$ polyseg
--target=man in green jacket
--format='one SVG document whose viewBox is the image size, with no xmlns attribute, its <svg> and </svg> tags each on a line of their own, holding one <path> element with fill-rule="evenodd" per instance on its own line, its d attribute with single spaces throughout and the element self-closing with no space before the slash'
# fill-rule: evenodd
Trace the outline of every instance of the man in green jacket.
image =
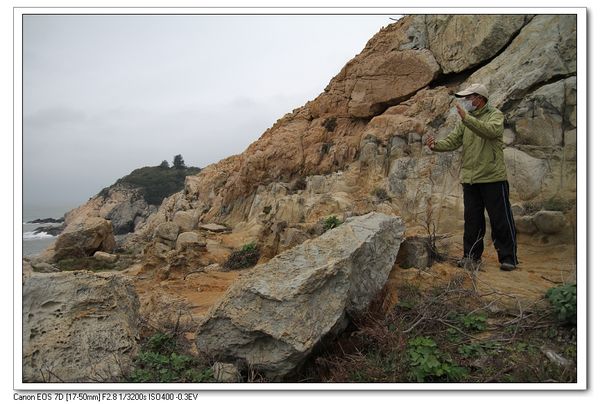
<svg viewBox="0 0 600 404">
<path fill-rule="evenodd" d="M 483 240 L 486 229 L 484 209 L 488 212 L 492 229 L 492 238 L 497 251 L 501 269 L 509 271 L 515 269 L 518 263 L 517 256 L 516 230 L 509 200 L 509 189 L 503 152 L 503 128 L 504 117 L 501 111 L 489 105 L 487 88 L 481 84 L 473 84 L 455 95 L 461 98 L 456 106 L 461 121 L 445 139 L 438 141 L 429 135 L 426 139 L 426 144 L 432 150 L 438 152 L 453 151 L 462 146 L 462 157 L 461 180 L 463 188 L 464 214 L 463 258 L 457 263 L 462 267 L 471 267 L 480 264 L 484 247 Z"/>
</svg>

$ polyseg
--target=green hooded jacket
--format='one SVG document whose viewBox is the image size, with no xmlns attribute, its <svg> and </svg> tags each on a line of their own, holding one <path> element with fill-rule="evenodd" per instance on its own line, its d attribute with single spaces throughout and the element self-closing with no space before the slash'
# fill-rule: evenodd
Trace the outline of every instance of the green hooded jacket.
<svg viewBox="0 0 600 404">
<path fill-rule="evenodd" d="M 499 110 L 492 107 L 487 103 L 482 109 L 467 113 L 463 119 L 446 138 L 436 142 L 432 150 L 438 152 L 455 150 L 463 145 L 462 156 L 461 182 L 469 184 L 503 181 L 507 179 L 503 150 L 503 144 L 504 114 Z"/>
</svg>

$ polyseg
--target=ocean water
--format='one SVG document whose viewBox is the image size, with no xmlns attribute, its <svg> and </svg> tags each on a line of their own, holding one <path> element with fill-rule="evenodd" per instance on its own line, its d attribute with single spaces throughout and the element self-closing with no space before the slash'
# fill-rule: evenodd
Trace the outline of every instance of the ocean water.
<svg viewBox="0 0 600 404">
<path fill-rule="evenodd" d="M 43 232 L 35 235 L 33 231 L 39 227 L 54 226 L 60 226 L 62 223 L 38 223 L 32 224 L 27 222 L 37 219 L 53 218 L 58 219 L 64 216 L 64 214 L 73 208 L 73 206 L 54 206 L 32 205 L 23 205 L 22 230 L 22 248 L 24 257 L 32 257 L 37 255 L 43 251 L 56 240 L 56 237 Z"/>
</svg>

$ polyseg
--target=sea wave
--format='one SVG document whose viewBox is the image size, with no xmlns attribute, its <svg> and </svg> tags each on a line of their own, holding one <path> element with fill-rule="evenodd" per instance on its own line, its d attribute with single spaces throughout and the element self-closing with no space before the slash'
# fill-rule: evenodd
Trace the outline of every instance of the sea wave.
<svg viewBox="0 0 600 404">
<path fill-rule="evenodd" d="M 28 232 L 24 232 L 23 235 L 23 240 L 45 239 L 50 238 L 54 238 L 57 236 L 54 236 L 45 232 L 43 232 L 35 233 L 34 231 L 30 231 Z"/>
</svg>

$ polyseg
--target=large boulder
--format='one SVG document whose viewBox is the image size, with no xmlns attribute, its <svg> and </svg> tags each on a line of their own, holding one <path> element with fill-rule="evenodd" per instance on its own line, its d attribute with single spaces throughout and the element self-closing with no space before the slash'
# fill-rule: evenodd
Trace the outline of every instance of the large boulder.
<svg viewBox="0 0 600 404">
<path fill-rule="evenodd" d="M 196 339 L 198 350 L 220 360 L 234 363 L 243 361 L 273 379 L 282 377 L 296 369 L 319 342 L 326 336 L 339 332 L 345 327 L 348 313 L 364 310 L 385 284 L 403 238 L 404 226 L 399 218 L 376 213 L 350 218 L 342 225 L 277 256 L 267 263 L 257 266 L 230 288 L 222 301 L 211 310 L 200 324 Z"/>
<path fill-rule="evenodd" d="M 133 285 L 119 274 L 99 274 L 83 271 L 50 274 L 32 273 L 23 283 L 22 321 L 23 327 L 22 343 L 23 349 L 23 382 L 108 382 L 122 380 L 123 373 L 127 371 L 137 350 L 139 301 Z"/>
<path fill-rule="evenodd" d="M 68 226 L 58 238 L 51 250 L 51 261 L 57 261 L 67 258 L 78 258 L 91 256 L 97 251 L 112 252 L 116 245 L 111 222 L 99 217 L 89 217 L 81 222 L 74 224 Z"/>
<path fill-rule="evenodd" d="M 507 14 L 502 15 L 494 14 L 485 15 L 431 15 L 425 16 L 425 22 L 429 47 L 442 69 L 443 73 L 461 72 L 492 58 L 506 45 L 521 28 L 527 19 L 527 15 Z"/>
</svg>

